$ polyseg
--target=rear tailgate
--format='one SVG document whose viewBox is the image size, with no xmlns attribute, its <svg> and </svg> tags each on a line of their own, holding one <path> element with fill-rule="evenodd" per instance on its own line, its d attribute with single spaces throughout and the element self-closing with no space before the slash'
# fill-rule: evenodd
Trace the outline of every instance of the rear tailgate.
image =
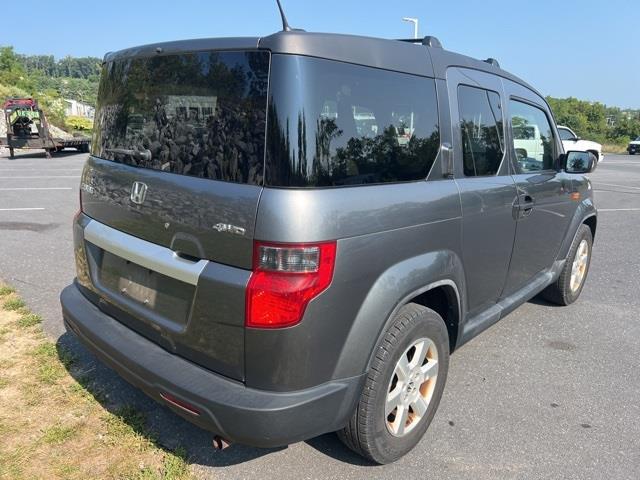
<svg viewBox="0 0 640 480">
<path fill-rule="evenodd" d="M 88 288 L 99 308 L 159 344 L 201 365 L 235 379 L 244 380 L 244 297 L 252 263 L 254 230 L 263 174 L 269 52 L 255 51 L 209 51 L 117 57 L 105 63 L 101 77 L 92 151 L 81 178 L 82 225 Z"/>
<path fill-rule="evenodd" d="M 258 201 L 262 188 L 258 186 L 228 183 L 133 167 L 90 156 L 83 173 L 81 183 L 82 208 L 86 215 L 111 227 L 147 241 L 164 246 L 185 256 L 210 260 L 247 269 L 251 269 L 252 253 L 252 244 Z M 134 182 L 145 185 L 145 199 L 140 205 L 130 200 Z"/>
</svg>

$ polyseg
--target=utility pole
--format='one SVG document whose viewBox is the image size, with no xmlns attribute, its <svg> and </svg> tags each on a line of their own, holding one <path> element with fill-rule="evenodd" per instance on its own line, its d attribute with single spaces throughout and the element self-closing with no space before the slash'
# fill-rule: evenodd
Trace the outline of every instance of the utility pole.
<svg viewBox="0 0 640 480">
<path fill-rule="evenodd" d="M 417 18 L 409 17 L 403 17 L 402 20 L 409 23 L 413 23 L 414 27 L 414 39 L 420 38 L 418 36 L 418 34 L 419 21 Z"/>
</svg>

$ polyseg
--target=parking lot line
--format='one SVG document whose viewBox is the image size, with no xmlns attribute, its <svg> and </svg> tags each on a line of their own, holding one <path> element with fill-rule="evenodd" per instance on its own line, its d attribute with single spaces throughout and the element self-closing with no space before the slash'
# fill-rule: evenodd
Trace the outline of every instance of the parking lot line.
<svg viewBox="0 0 640 480">
<path fill-rule="evenodd" d="M 0 176 L 0 179 L 20 179 L 41 178 L 79 178 L 80 174 L 76 175 L 72 175 L 56 176 L 53 175 L 49 176 Z"/>
<path fill-rule="evenodd" d="M 630 208 L 610 209 L 600 209 L 599 207 L 598 212 L 614 212 L 633 211 L 640 211 L 640 208 Z"/>
<path fill-rule="evenodd" d="M 57 172 L 76 171 L 81 172 L 83 168 L 41 168 L 43 169 L 36 168 L 32 168 L 28 169 L 24 168 L 4 168 L 0 167 L 0 172 L 10 172 L 14 171 L 19 172 L 44 172 L 46 171 Z"/>
<path fill-rule="evenodd" d="M 45 208 L 41 207 L 35 207 L 30 208 L 0 208 L 0 211 L 28 211 L 41 210 L 45 210 Z"/>
<path fill-rule="evenodd" d="M 640 190 L 640 187 L 636 187 L 632 186 L 615 184 L 611 184 L 599 182 L 598 183 L 597 181 L 596 186 L 600 186 L 600 185 L 616 187 L 630 189 Z"/>
<path fill-rule="evenodd" d="M 72 187 L 19 187 L 17 188 L 0 188 L 0 191 L 7 191 L 28 190 L 72 190 Z"/>
</svg>

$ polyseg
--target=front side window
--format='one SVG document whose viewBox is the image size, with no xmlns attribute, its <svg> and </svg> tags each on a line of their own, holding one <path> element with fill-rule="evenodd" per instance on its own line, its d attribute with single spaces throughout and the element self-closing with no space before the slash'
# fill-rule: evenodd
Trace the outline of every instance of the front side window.
<svg viewBox="0 0 640 480">
<path fill-rule="evenodd" d="M 504 129 L 502 112 L 499 93 L 474 87 L 461 85 L 458 89 L 458 99 L 463 156 L 464 176 L 483 176 L 496 175 L 504 158 Z"/>
<path fill-rule="evenodd" d="M 324 187 L 413 181 L 426 179 L 440 146 L 435 83 L 433 79 L 315 58 L 290 55 L 273 55 L 271 73 L 267 129 L 266 185 L 284 187 Z"/>
<path fill-rule="evenodd" d="M 263 176 L 267 91 L 270 53 L 257 51 L 237 52 L 210 51 L 143 58 L 126 58 L 109 62 L 104 66 L 99 89 L 92 154 L 101 158 L 133 166 L 223 181 L 261 185 Z"/>
<path fill-rule="evenodd" d="M 570 141 L 575 139 L 576 138 L 574 134 L 569 130 L 564 128 L 558 128 L 559 135 L 562 141 Z"/>
<path fill-rule="evenodd" d="M 519 173 L 533 172 L 553 169 L 555 164 L 555 143 L 552 128 L 547 116 L 542 109 L 513 99 L 510 103 L 511 121 L 513 136 L 513 146 L 517 157 L 516 167 Z"/>
</svg>

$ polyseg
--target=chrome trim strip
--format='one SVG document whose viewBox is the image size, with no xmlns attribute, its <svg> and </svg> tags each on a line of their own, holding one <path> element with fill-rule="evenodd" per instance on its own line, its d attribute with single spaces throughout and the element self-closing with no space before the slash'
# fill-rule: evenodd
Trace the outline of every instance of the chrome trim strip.
<svg viewBox="0 0 640 480">
<path fill-rule="evenodd" d="M 194 262 L 182 258 L 170 249 L 138 238 L 115 229 L 94 220 L 91 220 L 85 228 L 84 233 L 85 240 L 113 254 L 149 269 L 170 277 L 195 286 L 198 282 L 199 276 L 207 264 L 208 260 L 201 260 Z"/>
</svg>

